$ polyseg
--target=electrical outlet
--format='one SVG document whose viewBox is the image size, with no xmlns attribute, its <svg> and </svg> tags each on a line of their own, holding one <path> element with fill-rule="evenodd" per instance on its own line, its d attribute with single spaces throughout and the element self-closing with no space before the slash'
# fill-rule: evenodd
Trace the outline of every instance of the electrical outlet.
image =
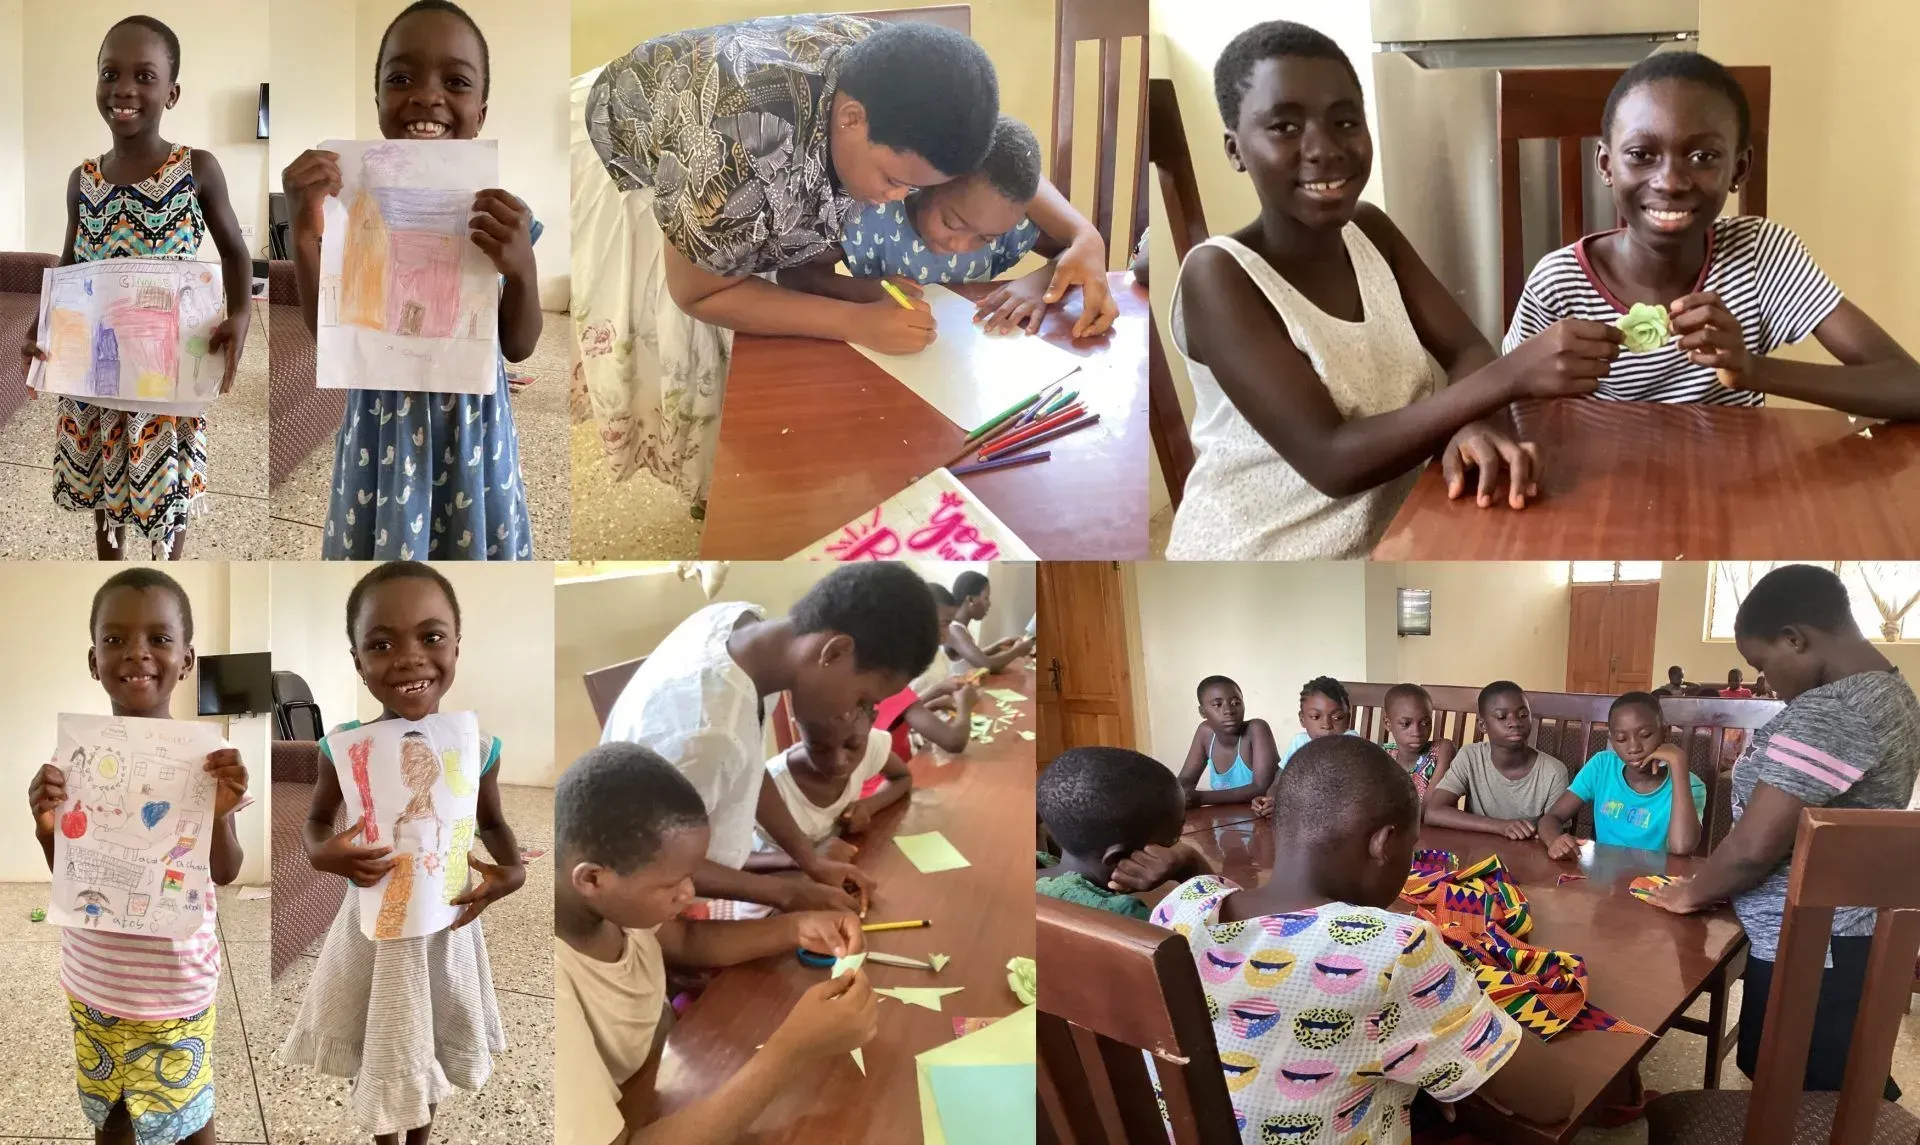
<svg viewBox="0 0 1920 1145">
<path fill-rule="evenodd" d="M 241 225 L 240 232 L 244 240 L 252 240 L 255 236 L 255 227 L 248 225 Z"/>
</svg>

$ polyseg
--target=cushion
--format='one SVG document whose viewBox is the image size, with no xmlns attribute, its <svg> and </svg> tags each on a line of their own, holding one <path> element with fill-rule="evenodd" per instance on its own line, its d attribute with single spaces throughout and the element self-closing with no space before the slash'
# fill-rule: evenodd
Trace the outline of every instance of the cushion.
<svg viewBox="0 0 1920 1145">
<path fill-rule="evenodd" d="M 1751 1091 L 1739 1090 L 1703 1090 L 1673 1093 L 1658 1098 L 1647 1106 L 1648 1145 L 1742 1145 Z M 1793 1145 L 1828 1145 L 1839 1095 L 1835 1092 L 1804 1093 L 1790 1139 Z M 1920 1140 L 1920 1119 L 1900 1106 L 1883 1100 L 1869 1145 L 1913 1145 Z"/>
</svg>

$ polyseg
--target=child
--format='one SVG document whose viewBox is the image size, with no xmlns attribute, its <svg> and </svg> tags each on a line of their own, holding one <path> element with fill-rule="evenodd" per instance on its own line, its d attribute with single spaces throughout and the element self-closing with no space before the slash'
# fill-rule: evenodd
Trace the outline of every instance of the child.
<svg viewBox="0 0 1920 1145">
<path fill-rule="evenodd" d="M 1520 509 L 1534 493 L 1534 451 L 1516 442 L 1502 412 L 1512 399 L 1590 393 L 1618 348 L 1621 331 L 1595 322 L 1564 324 L 1520 361 L 1500 359 L 1386 215 L 1358 198 L 1372 170 L 1372 150 L 1356 71 L 1332 39 L 1301 25 L 1276 20 L 1247 29 L 1227 45 L 1214 69 L 1229 162 L 1249 175 L 1262 205 L 1259 219 L 1195 248 L 1181 268 L 1170 313 L 1173 341 L 1187 363 L 1197 401 L 1191 430 L 1197 456 L 1173 525 L 1167 557 L 1182 560 L 1361 558 L 1375 546 L 1425 461 L 1441 454 L 1450 496 L 1467 492 L 1467 469 L 1479 468 L 1477 503 L 1490 507 L 1500 475 L 1508 475 L 1508 504 Z"/>
<path fill-rule="evenodd" d="M 1737 668 L 1729 671 L 1727 679 L 1727 686 L 1717 693 L 1722 698 L 1731 698 L 1740 699 L 1753 698 L 1755 694 L 1753 690 L 1744 685 L 1742 672 Z"/>
<path fill-rule="evenodd" d="M 949 661 L 963 661 L 977 668 L 985 668 L 990 674 L 999 672 L 1032 652 L 1036 642 L 1034 637 L 1025 635 L 1005 638 L 982 650 L 974 640 L 968 625 L 984 620 L 991 610 L 991 585 L 985 573 L 969 570 L 956 576 L 952 591 L 957 603 L 955 615 L 945 628 L 944 642 Z"/>
<path fill-rule="evenodd" d="M 180 43 L 174 32 L 157 19 L 136 14 L 111 26 L 99 49 L 95 101 L 113 139 L 105 157 L 85 160 L 70 176 L 65 195 L 69 211 L 59 265 L 115 258 L 191 260 L 210 233 L 219 252 L 227 313 L 208 339 L 207 352 L 225 350 L 226 362 L 220 393 L 230 392 L 250 326 L 252 264 L 230 202 L 222 169 L 211 153 L 161 138 L 161 117 L 179 101 Z M 112 408 L 60 396 L 53 497 L 59 507 L 94 514 L 97 559 L 118 561 L 128 555 L 121 541 L 129 533 L 147 543 L 155 559 L 180 559 L 189 521 L 209 510 L 206 418 L 164 402 L 142 402 L 139 409 Z M 46 360 L 47 354 L 37 343 L 37 317 L 22 348 L 24 358 Z"/>
<path fill-rule="evenodd" d="M 367 388 L 351 389 L 338 435 L 322 557 L 351 560 L 531 560 L 532 541 L 504 361 L 524 361 L 536 350 L 542 328 L 533 245 L 542 229 L 523 202 L 504 190 L 486 189 L 475 196 L 470 238 L 502 276 L 497 321 L 502 354 L 494 393 L 486 395 L 406 393 Z M 386 28 L 376 59 L 376 99 L 381 134 L 388 139 L 476 139 L 486 120 L 491 71 L 486 40 L 469 15 L 448 0 L 415 0 Z M 303 320 L 315 330 L 324 201 L 343 187 L 336 153 L 310 149 L 284 171 Z"/>
<path fill-rule="evenodd" d="M 1277 780 L 1272 876 L 1258 889 L 1243 889 L 1217 875 L 1191 879 L 1163 898 L 1150 921 L 1186 935 L 1202 981 L 1223 1068 L 1246 1145 L 1287 1140 L 1329 1140 L 1328 1127 L 1355 1141 L 1406 1142 L 1411 1102 L 1422 1089 L 1442 1102 L 1454 1102 L 1477 1090 L 1510 1057 L 1522 1038 L 1517 1023 L 1489 1001 L 1432 923 L 1389 910 L 1406 881 L 1421 816 L 1408 776 L 1378 747 L 1358 739 L 1332 736 L 1307 746 Z"/>
<path fill-rule="evenodd" d="M 1737 80 L 1720 63 L 1693 51 L 1650 55 L 1622 75 L 1604 104 L 1597 164 L 1611 192 L 1622 229 L 1582 239 L 1543 258 L 1529 276 L 1503 345 L 1510 354 L 1557 320 L 1583 319 L 1612 324 L 1636 303 L 1663 306 L 1671 313 L 1672 342 L 1615 361 L 1597 391 L 1601 399 L 1760 406 L 1771 393 L 1866 416 L 1899 419 L 1920 416 L 1920 366 L 1813 263 L 1797 235 L 1765 217 L 1720 215 L 1729 194 L 1748 176 L 1751 159 L 1749 104 Z M 1826 365 L 1767 357 L 1781 345 L 1800 342 L 1811 334 L 1842 364 Z"/>
<path fill-rule="evenodd" d="M 828 723 L 800 721 L 801 737 L 792 747 L 767 761 L 760 800 L 775 799 L 782 803 L 801 833 L 816 849 L 841 834 L 864 834 L 876 813 L 910 795 L 913 780 L 905 762 L 893 752 L 891 736 L 875 728 L 869 710 L 857 707 L 849 714 Z M 749 869 L 763 870 L 797 866 L 795 859 L 764 833 L 756 831 Z M 872 795 L 863 795 L 864 784 L 877 776 L 884 781 Z M 840 861 L 850 857 L 853 848 L 847 848 Z"/>
<path fill-rule="evenodd" d="M 1673 665 L 1668 668 L 1667 683 L 1653 692 L 1656 697 L 1667 696 L 1678 698 L 1689 696 L 1695 686 L 1686 681 L 1684 669 L 1679 665 Z"/>
<path fill-rule="evenodd" d="M 1750 589 L 1735 616 L 1734 633 L 1739 655 L 1769 678 L 1787 705 L 1755 735 L 1732 769 L 1733 828 L 1695 875 L 1654 891 L 1651 902 L 1677 913 L 1690 913 L 1730 899 L 1751 943 L 1742 998 L 1737 1064 L 1750 1079 L 1758 1063 L 1797 827 L 1805 807 L 1902 809 L 1912 797 L 1920 751 L 1920 701 L 1892 663 L 1858 630 L 1844 585 L 1831 570 L 1794 564 L 1771 571 Z M 1803 1088 L 1809 1091 L 1838 1091 L 1845 1071 L 1854 1019 L 1864 987 L 1875 922 L 1872 910 L 1843 907 L 1834 912 L 1828 963 L 1819 991 Z M 1897 1102 L 1900 1091 L 1888 1080 L 1885 1097 Z"/>
<path fill-rule="evenodd" d="M 963 752 L 971 739 L 971 711 L 981 695 L 970 675 L 947 675 L 945 664 L 936 656 L 922 676 L 876 706 L 875 726 L 891 735 L 894 753 L 904 760 L 914 755 L 909 732 L 953 755 Z M 930 583 L 926 586 L 934 597 L 938 630 L 944 634 L 958 612 L 958 603 L 949 589 L 942 585 Z M 877 789 L 878 780 L 868 780 L 868 786 Z M 953 719 L 941 715 L 940 711 L 952 711 Z M 863 789 L 862 797 L 872 792 Z"/>
<path fill-rule="evenodd" d="M 639 742 L 668 760 L 699 789 L 712 824 L 709 853 L 694 878 L 702 897 L 767 904 L 782 910 L 831 909 L 857 911 L 873 889 L 872 877 L 853 865 L 818 856 L 782 802 L 759 800 L 766 772 L 763 745 L 764 697 L 787 690 L 796 720 L 829 725 L 894 694 L 931 661 L 938 646 L 934 604 L 925 582 L 904 563 L 874 562 L 839 566 L 820 579 L 783 618 L 768 619 L 763 608 L 743 601 L 712 604 L 687 618 L 655 648 L 620 694 L 604 726 L 602 742 Z M 808 879 L 795 881 L 741 870 L 752 850 L 756 814 L 761 831 L 797 861 Z M 859 900 L 841 888 L 851 883 Z"/>
<path fill-rule="evenodd" d="M 1353 736 L 1359 734 L 1351 728 L 1352 707 L 1349 694 L 1339 680 L 1323 676 L 1310 680 L 1301 691 L 1298 718 L 1303 730 L 1295 734 L 1279 757 L 1278 768 L 1284 769 L 1295 752 L 1314 739 L 1340 735 Z M 1250 809 L 1262 817 L 1272 814 L 1274 784 L 1270 784 L 1265 793 L 1251 802 Z"/>
<path fill-rule="evenodd" d="M 468 860 L 481 882 L 450 901 L 464 907 L 450 928 L 419 937 L 372 941 L 363 934 L 358 893 L 346 894 L 324 941 L 309 987 L 280 1053 L 285 1062 L 352 1079 L 350 1106 L 359 1128 L 390 1144 L 426 1145 L 435 1106 L 455 1087 L 477 1092 L 491 1073 L 492 1057 L 506 1048 L 479 917 L 488 906 L 520 888 L 526 877 L 515 836 L 502 814 L 498 777 L 501 740 L 482 734 L 485 756 L 478 789 L 475 832 L 495 861 Z M 346 600 L 346 627 L 355 670 L 382 710 L 376 720 L 419 720 L 436 713 L 456 674 L 462 619 L 454 589 L 441 574 L 421 562 L 391 562 L 374 567 L 357 582 Z M 393 868 L 392 847 L 357 845 L 363 820 L 337 832 L 333 826 L 344 799 L 324 741 L 321 766 L 305 826 L 307 852 L 314 870 L 345 877 L 357 887 L 373 886 Z M 361 726 L 351 720 L 335 731 Z"/>
<path fill-rule="evenodd" d="M 1628 692 L 1612 702 L 1608 722 L 1609 746 L 1596 753 L 1576 774 L 1568 790 L 1561 794 L 1538 822 L 1538 835 L 1552 859 L 1576 858 L 1579 842 L 1565 828 L 1585 804 L 1594 807 L 1595 840 L 1600 844 L 1663 851 L 1676 855 L 1692 855 L 1700 838 L 1706 794 L 1703 782 L 1691 774 L 1682 749 L 1665 742 L 1666 724 L 1657 698 L 1646 692 Z M 1674 775 L 1686 775 L 1687 783 L 1674 783 Z"/>
<path fill-rule="evenodd" d="M 1041 852 L 1036 892 L 1092 908 L 1144 919 L 1150 915 L 1148 905 L 1128 892 L 1148 892 L 1167 882 L 1213 873 L 1205 857 L 1181 839 L 1185 805 L 1180 785 L 1167 768 L 1148 756 L 1118 747 L 1071 748 L 1055 758 L 1039 776 L 1035 806 L 1049 836 L 1062 850 L 1058 860 Z"/>
<path fill-rule="evenodd" d="M 671 1015 L 664 962 L 682 966 L 726 966 L 793 952 L 798 947 L 841 957 L 864 949 L 858 918 L 843 912 L 806 912 L 747 922 L 688 921 L 677 917 L 693 898 L 695 873 L 709 849 L 707 816 L 701 795 L 670 765 L 645 747 L 615 742 L 593 748 L 567 769 L 556 784 L 555 993 L 556 1120 L 559 1145 L 719 1145 L 736 1140 L 777 1094 L 815 1062 L 840 1057 L 872 1040 L 877 1031 L 877 999 L 862 969 L 808 988 L 761 1047 L 710 1095 L 656 1121 L 653 1117 L 654 1081 Z"/>
<path fill-rule="evenodd" d="M 1390 738 L 1387 749 L 1413 780 L 1417 797 L 1423 800 L 1432 786 L 1445 776 L 1456 754 L 1456 747 L 1450 740 L 1433 740 L 1433 706 L 1430 694 L 1418 684 L 1403 683 L 1392 686 L 1384 697 L 1383 712 Z"/>
<path fill-rule="evenodd" d="M 1232 679 L 1216 675 L 1202 680 L 1196 691 L 1202 723 L 1196 729 L 1179 780 L 1188 806 L 1248 802 L 1269 789 L 1280 764 L 1271 727 L 1263 719 L 1245 719 L 1242 691 Z"/>
<path fill-rule="evenodd" d="M 215 1073 L 211 1051 L 221 960 L 213 890 L 208 889 L 203 924 L 187 939 L 169 939 L 67 927 L 60 930 L 60 985 L 67 994 L 82 1109 L 101 1141 L 176 1142 L 210 1145 L 214 1141 Z M 181 585 L 161 571 L 135 567 L 110 577 L 93 596 L 90 617 L 89 672 L 107 692 L 113 715 L 169 720 L 173 690 L 194 668 L 192 605 Z M 229 885 L 238 875 L 244 858 L 232 816 L 247 803 L 248 773 L 237 751 L 227 745 L 209 755 L 203 768 L 216 782 L 210 873 L 215 886 Z M 51 762 L 37 772 L 28 790 L 36 834 L 49 868 L 54 867 L 54 820 L 67 799 L 65 771 Z"/>
<path fill-rule="evenodd" d="M 863 205 L 845 224 L 840 246 L 807 265 L 779 272 L 781 285 L 856 302 L 883 301 L 882 275 L 916 298 L 924 285 L 989 281 L 1013 269 L 1044 237 L 1048 264 L 997 289 L 978 304 L 976 317 L 992 333 L 1009 333 L 1024 326 L 1030 335 L 1039 331 L 1049 303 L 1063 298 L 1080 265 L 1105 268 L 1105 244 L 1097 229 L 1062 200 L 1056 213 L 1072 225 L 1043 232 L 1027 214 L 1036 197 L 1059 199 L 1059 192 L 1041 176 L 1040 147 L 1030 128 L 1004 114 L 999 117 L 988 152 L 977 170 L 897 200 Z M 1083 311 L 1073 330 L 1075 338 L 1104 334 L 1118 313 L 1103 273 L 1077 277 L 1083 292 Z M 834 267 L 844 261 L 853 277 L 834 274 Z"/>
<path fill-rule="evenodd" d="M 1535 837 L 1536 823 L 1569 787 L 1565 764 L 1528 744 L 1533 730 L 1525 692 L 1509 680 L 1488 684 L 1478 696 L 1477 707 L 1485 739 L 1460 748 L 1447 774 L 1434 784 L 1424 800 L 1425 821 L 1433 826 L 1502 835 L 1516 841 Z M 1463 794 L 1468 802 L 1464 811 L 1457 806 Z"/>
</svg>

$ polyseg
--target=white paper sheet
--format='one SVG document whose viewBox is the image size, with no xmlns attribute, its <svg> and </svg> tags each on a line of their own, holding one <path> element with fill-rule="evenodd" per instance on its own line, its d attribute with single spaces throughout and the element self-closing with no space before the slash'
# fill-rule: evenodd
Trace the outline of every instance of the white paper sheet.
<svg viewBox="0 0 1920 1145">
<path fill-rule="evenodd" d="M 81 398 L 92 404 L 160 413 L 199 414 L 218 395 L 226 364 L 225 349 L 209 353 L 208 340 L 225 315 L 225 296 L 220 265 L 183 260 L 112 259 L 44 269 L 37 330 L 39 345 L 48 353 L 47 361 L 34 360 L 27 384 L 37 391 Z"/>
<path fill-rule="evenodd" d="M 356 888 L 363 934 L 374 940 L 417 937 L 447 928 L 460 912 L 447 902 L 468 889 L 468 856 L 474 845 L 477 792 L 483 762 L 477 717 L 474 712 L 440 713 L 420 721 L 384 720 L 328 735 L 325 742 L 341 786 L 349 823 L 365 815 L 368 825 L 355 843 L 393 848 L 394 868 L 374 887 Z"/>
<path fill-rule="evenodd" d="M 935 317 L 938 337 L 926 350 L 914 355 L 887 355 L 853 343 L 854 348 L 881 367 L 956 424 L 971 431 L 1015 403 L 1043 389 L 1080 368 L 1080 360 L 1068 352 L 1024 332 L 994 335 L 973 321 L 976 303 L 937 284 L 925 288 L 925 298 Z"/>
<path fill-rule="evenodd" d="M 65 776 L 69 801 L 57 813 L 49 922 L 55 925 L 177 939 L 190 936 L 213 910 L 210 869 L 215 783 L 205 770 L 206 758 L 223 745 L 217 725 L 188 721 L 63 714 L 58 717 L 58 764 Z"/>
<path fill-rule="evenodd" d="M 499 185 L 497 144 L 491 140 L 335 141 L 321 144 L 338 155 L 344 188 L 325 202 L 317 329 L 316 386 L 489 395 L 497 388 L 499 275 L 470 237 L 471 210 L 478 191 Z"/>
<path fill-rule="evenodd" d="M 917 558 L 954 561 L 1037 560 L 1035 554 L 944 467 L 921 479 L 873 510 L 789 558 L 794 560 L 845 561 Z"/>
</svg>

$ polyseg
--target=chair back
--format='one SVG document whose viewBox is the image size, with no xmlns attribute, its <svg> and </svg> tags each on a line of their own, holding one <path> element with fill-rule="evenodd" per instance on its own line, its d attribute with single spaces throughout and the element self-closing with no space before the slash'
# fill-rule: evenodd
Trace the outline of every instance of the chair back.
<svg viewBox="0 0 1920 1145">
<path fill-rule="evenodd" d="M 303 678 L 290 671 L 273 671 L 271 677 L 275 739 L 287 741 L 317 741 L 325 736 L 325 726 L 321 711 L 314 699 L 310 688 Z"/>
<path fill-rule="evenodd" d="M 598 723 L 603 729 L 612 709 L 625 687 L 647 658 L 642 657 L 584 673 L 583 682 Z"/>
<path fill-rule="evenodd" d="M 953 4 L 913 8 L 867 11 L 850 13 L 863 19 L 886 22 L 925 22 L 940 25 L 970 36 L 971 32 L 971 4 Z"/>
<path fill-rule="evenodd" d="M 1174 246 L 1175 265 L 1160 272 L 1177 280 L 1180 265 L 1192 248 L 1209 237 L 1173 82 L 1160 77 L 1148 80 L 1149 160 L 1155 171 Z M 1195 452 L 1155 321 L 1149 323 L 1149 410 L 1150 432 L 1172 505 L 1177 509 L 1182 499 L 1185 482 L 1195 462 Z"/>
<path fill-rule="evenodd" d="M 1081 42 L 1096 41 L 1099 45 L 1099 119 L 1094 161 L 1096 172 L 1093 221 L 1110 252 L 1117 248 L 1132 253 L 1147 225 L 1146 177 L 1148 138 L 1148 0 L 1056 0 L 1056 54 L 1052 119 L 1053 153 L 1048 175 L 1064 197 L 1072 198 L 1075 78 L 1077 48 Z M 1131 218 L 1124 247 L 1112 224 L 1118 176 L 1122 43 L 1129 38 L 1139 39 L 1138 89 L 1134 146 L 1134 169 L 1128 181 L 1133 185 Z"/>
</svg>

